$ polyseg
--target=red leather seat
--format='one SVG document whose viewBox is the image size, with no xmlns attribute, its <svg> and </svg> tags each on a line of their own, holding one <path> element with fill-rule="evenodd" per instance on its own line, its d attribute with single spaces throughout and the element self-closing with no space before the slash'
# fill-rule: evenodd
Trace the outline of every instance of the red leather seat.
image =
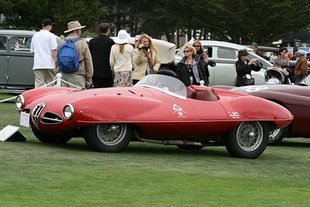
<svg viewBox="0 0 310 207">
<path fill-rule="evenodd" d="M 215 101 L 219 100 L 217 96 L 216 96 L 211 88 L 206 88 L 205 90 L 197 91 L 196 94 L 196 99 L 199 100 L 211 101 Z"/>
<path fill-rule="evenodd" d="M 187 97 L 190 98 L 195 99 L 196 95 L 196 90 L 195 90 L 190 86 L 188 86 L 187 89 Z"/>
</svg>

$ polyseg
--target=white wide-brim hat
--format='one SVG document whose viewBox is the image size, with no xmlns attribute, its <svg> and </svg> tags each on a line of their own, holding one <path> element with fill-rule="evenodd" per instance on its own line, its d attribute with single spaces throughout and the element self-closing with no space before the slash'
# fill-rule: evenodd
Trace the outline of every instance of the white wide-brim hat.
<svg viewBox="0 0 310 207">
<path fill-rule="evenodd" d="M 120 30 L 118 33 L 118 35 L 116 39 L 115 38 L 115 43 L 118 44 L 124 44 L 128 43 L 128 38 L 129 40 L 130 36 L 125 30 Z"/>
<path fill-rule="evenodd" d="M 63 32 L 66 33 L 80 29 L 87 27 L 85 26 L 80 26 L 82 25 L 78 22 L 80 21 L 72 21 L 67 24 L 68 29 L 65 31 Z"/>
</svg>

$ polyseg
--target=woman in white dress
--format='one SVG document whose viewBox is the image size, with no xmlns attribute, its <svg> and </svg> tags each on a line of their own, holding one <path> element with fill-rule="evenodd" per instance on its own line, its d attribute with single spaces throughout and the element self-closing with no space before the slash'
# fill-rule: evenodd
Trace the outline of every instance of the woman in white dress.
<svg viewBox="0 0 310 207">
<path fill-rule="evenodd" d="M 111 68 L 114 73 L 114 86 L 117 87 L 129 87 L 133 85 L 132 82 L 132 67 L 133 69 L 132 60 L 133 46 L 129 44 L 128 43 L 128 38 L 131 36 L 124 30 L 120 30 L 114 44 L 111 49 L 110 56 L 110 64 Z"/>
</svg>

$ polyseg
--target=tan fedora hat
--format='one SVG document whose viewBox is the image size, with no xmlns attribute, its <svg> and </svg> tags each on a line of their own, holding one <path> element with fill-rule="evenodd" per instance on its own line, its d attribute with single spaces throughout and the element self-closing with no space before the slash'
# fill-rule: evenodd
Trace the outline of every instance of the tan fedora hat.
<svg viewBox="0 0 310 207">
<path fill-rule="evenodd" d="M 68 28 L 66 31 L 63 32 L 66 33 L 80 29 L 87 27 L 85 26 L 80 26 L 82 25 L 78 22 L 80 21 L 72 21 L 67 24 Z"/>
</svg>

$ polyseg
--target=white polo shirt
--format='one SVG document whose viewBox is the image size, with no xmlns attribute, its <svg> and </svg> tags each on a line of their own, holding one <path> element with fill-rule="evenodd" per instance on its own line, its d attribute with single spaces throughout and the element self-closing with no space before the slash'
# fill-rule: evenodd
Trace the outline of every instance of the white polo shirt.
<svg viewBox="0 0 310 207">
<path fill-rule="evenodd" d="M 31 46 L 31 50 L 34 54 L 34 61 L 33 70 L 36 69 L 54 69 L 55 67 L 55 62 L 52 56 L 52 50 L 53 50 L 57 49 L 57 45 L 56 36 L 52 33 L 47 30 L 40 30 L 39 32 L 35 33 L 32 39 Z"/>
</svg>

